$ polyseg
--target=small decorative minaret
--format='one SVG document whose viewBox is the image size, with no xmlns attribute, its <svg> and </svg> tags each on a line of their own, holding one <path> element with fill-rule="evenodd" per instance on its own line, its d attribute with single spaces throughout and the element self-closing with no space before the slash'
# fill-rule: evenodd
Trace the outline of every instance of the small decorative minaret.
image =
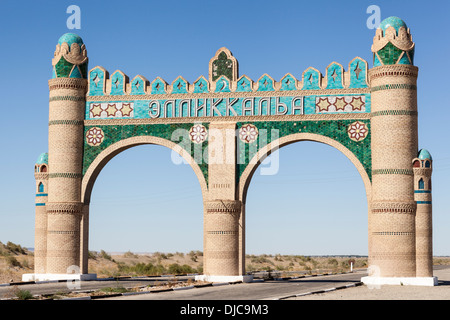
<svg viewBox="0 0 450 320">
<path fill-rule="evenodd" d="M 414 183 L 414 188 L 415 200 L 417 205 L 416 216 L 416 277 L 433 277 L 432 262 L 433 257 L 432 248 L 432 206 L 431 185 L 432 163 L 432 158 L 430 154 L 427 150 L 423 149 L 419 151 L 417 158 L 413 159 Z"/>
<path fill-rule="evenodd" d="M 35 165 L 36 194 L 35 209 L 35 242 L 34 246 L 35 274 L 42 274 L 46 273 L 47 238 L 47 217 L 46 206 L 48 198 L 48 155 L 47 153 L 42 153 L 39 157 Z"/>
</svg>

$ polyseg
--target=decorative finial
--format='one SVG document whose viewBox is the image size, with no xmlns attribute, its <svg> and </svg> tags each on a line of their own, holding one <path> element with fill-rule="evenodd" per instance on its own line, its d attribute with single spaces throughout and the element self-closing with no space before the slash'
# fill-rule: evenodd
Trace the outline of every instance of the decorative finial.
<svg viewBox="0 0 450 320">
<path fill-rule="evenodd" d="M 402 64 L 413 65 L 414 51 L 415 44 L 414 43 L 409 29 L 403 20 L 397 17 L 390 17 L 383 20 L 377 30 L 373 41 L 372 50 L 374 57 L 374 67 L 385 65 Z"/>
<path fill-rule="evenodd" d="M 85 79 L 87 78 L 88 60 L 87 53 L 85 45 L 80 37 L 73 33 L 66 33 L 60 37 L 52 61 L 53 71 L 52 78 L 59 78 L 63 77 L 72 78 L 80 78 Z"/>
</svg>

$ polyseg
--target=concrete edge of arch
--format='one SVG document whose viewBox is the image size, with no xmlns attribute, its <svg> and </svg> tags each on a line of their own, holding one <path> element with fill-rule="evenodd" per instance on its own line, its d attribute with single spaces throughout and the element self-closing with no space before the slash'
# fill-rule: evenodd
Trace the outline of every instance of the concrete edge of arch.
<svg viewBox="0 0 450 320">
<path fill-rule="evenodd" d="M 362 283 L 369 287 L 377 287 L 383 285 L 404 285 L 425 286 L 438 286 L 438 279 L 436 276 L 430 277 L 385 277 L 367 276 L 360 279 Z"/>
<path fill-rule="evenodd" d="M 229 276 L 225 276 L 217 275 L 219 276 L 209 275 L 198 275 L 194 277 L 196 281 L 203 281 L 215 283 L 217 284 L 222 283 L 235 282 L 239 282 L 248 283 L 253 281 L 253 275 L 245 275 Z"/>
<path fill-rule="evenodd" d="M 45 281 L 65 281 L 76 280 L 83 281 L 98 280 L 97 278 L 97 274 L 79 274 L 81 273 L 73 274 L 49 274 L 51 273 L 43 274 L 38 274 L 31 273 L 27 274 L 23 274 L 22 277 L 22 281 L 40 281 L 38 282 Z"/>
</svg>

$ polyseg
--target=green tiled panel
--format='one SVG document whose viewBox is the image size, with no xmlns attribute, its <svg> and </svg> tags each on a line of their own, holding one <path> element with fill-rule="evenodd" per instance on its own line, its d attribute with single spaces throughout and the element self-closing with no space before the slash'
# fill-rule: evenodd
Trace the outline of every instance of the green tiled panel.
<svg viewBox="0 0 450 320">
<path fill-rule="evenodd" d="M 87 79 L 88 69 L 88 62 L 86 62 L 80 65 L 79 64 L 80 71 L 81 69 L 82 77 L 85 79 Z"/>
<path fill-rule="evenodd" d="M 85 136 L 88 130 L 93 127 L 101 128 L 103 130 L 105 137 L 104 141 L 99 145 L 95 147 L 88 145 L 85 138 L 84 146 L 83 165 L 83 175 L 85 174 L 90 165 L 101 152 L 111 145 L 124 139 L 140 136 L 151 136 L 163 138 L 172 141 L 172 135 L 175 130 L 182 129 L 188 130 L 194 125 L 188 123 L 184 124 L 162 124 L 134 125 L 112 126 L 105 125 L 103 126 L 85 126 L 84 132 Z M 190 153 L 199 166 L 204 175 L 206 181 L 208 184 L 208 168 L 207 159 L 202 158 L 202 155 L 207 157 L 207 152 L 205 152 L 207 145 L 207 141 L 201 145 L 202 150 L 201 155 L 199 152 L 195 153 L 197 145 L 192 143 Z M 208 129 L 208 124 L 202 124 Z M 178 144 L 182 141 L 173 141 Z"/>
<path fill-rule="evenodd" d="M 351 151 L 361 163 L 368 175 L 369 179 L 372 177 L 370 120 L 357 120 L 366 123 L 369 129 L 369 134 L 364 140 L 357 142 L 350 139 L 347 132 L 348 126 L 356 120 L 329 120 L 327 121 L 295 121 L 241 122 L 237 122 L 237 130 L 247 123 L 251 123 L 257 127 L 259 131 L 259 137 L 255 142 L 248 144 L 243 143 L 238 137 L 237 141 L 238 145 L 237 170 L 237 179 L 239 180 L 243 172 L 248 165 L 250 160 L 256 153 L 260 149 L 275 139 L 301 132 L 319 134 L 330 138 L 340 143 Z M 105 134 L 105 139 L 99 146 L 93 147 L 89 145 L 85 142 L 84 146 L 83 167 L 83 174 L 85 174 L 90 165 L 101 152 L 111 145 L 124 139 L 139 136 L 153 136 L 171 140 L 174 130 L 179 129 L 189 130 L 193 124 L 188 123 L 184 124 L 157 124 L 113 126 L 95 126 L 101 128 Z M 191 144 L 191 156 L 195 159 L 204 175 L 206 181 L 208 184 L 208 168 L 207 159 L 202 158 L 206 155 L 207 141 L 201 145 Z M 272 137 L 272 130 L 278 130 L 278 134 Z M 85 126 L 85 135 L 88 130 L 93 126 Z M 195 147 L 200 147 L 202 151 L 197 153 Z M 205 123 L 202 124 L 208 129 L 209 125 Z"/>
<path fill-rule="evenodd" d="M 378 55 L 382 61 L 384 65 L 391 65 L 396 64 L 396 63 L 402 52 L 402 50 L 401 50 L 396 47 L 390 42 L 388 42 L 385 47 L 384 47 L 378 51 Z"/>
<path fill-rule="evenodd" d="M 238 162 L 237 166 L 238 176 L 240 178 L 252 157 L 255 155 L 258 150 L 272 141 L 272 137 L 271 133 L 273 129 L 278 130 L 278 136 L 273 137 L 275 139 L 301 132 L 304 133 L 312 133 L 322 135 L 330 138 L 340 143 L 347 148 L 356 156 L 363 166 L 370 179 L 372 175 L 371 168 L 371 141 L 370 120 L 357 120 L 365 123 L 369 129 L 369 134 L 364 140 L 357 142 L 350 139 L 347 132 L 348 126 L 356 120 L 332 120 L 330 121 L 310 121 L 288 122 L 279 122 L 275 121 L 267 122 L 241 122 L 237 123 L 237 129 L 241 128 L 244 124 L 251 123 L 257 127 L 260 135 L 255 142 L 248 144 L 244 143 L 238 139 Z M 262 135 L 265 131 L 267 139 L 262 139 Z"/>
<path fill-rule="evenodd" d="M 70 74 L 73 67 L 73 64 L 70 63 L 63 58 L 65 57 L 61 57 L 59 61 L 57 62 L 55 66 L 56 74 L 57 77 L 69 77 Z"/>
<path fill-rule="evenodd" d="M 231 60 L 227 58 L 227 56 L 225 52 L 221 52 L 218 56 L 217 60 L 213 61 L 213 68 L 216 72 L 217 73 L 213 74 L 212 80 L 215 81 L 221 76 L 223 75 L 227 77 L 228 79 L 232 79 L 232 62 Z"/>
</svg>

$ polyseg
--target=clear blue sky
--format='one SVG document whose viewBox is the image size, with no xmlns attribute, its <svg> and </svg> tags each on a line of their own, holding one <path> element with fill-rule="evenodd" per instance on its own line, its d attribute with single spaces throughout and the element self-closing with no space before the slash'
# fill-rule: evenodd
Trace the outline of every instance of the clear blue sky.
<svg viewBox="0 0 450 320">
<path fill-rule="evenodd" d="M 140 73 L 151 81 L 159 75 L 170 84 L 179 74 L 192 83 L 201 75 L 207 76 L 209 60 L 221 46 L 228 47 L 239 61 L 240 71 L 256 81 L 265 72 L 277 80 L 289 72 L 299 79 L 303 71 L 312 65 L 323 73 L 332 61 L 340 62 L 346 70 L 353 57 L 360 56 L 372 65 L 371 45 L 375 30 L 367 28 L 367 6 L 374 4 L 380 6 L 382 19 L 393 15 L 402 18 L 410 28 L 416 45 L 415 64 L 419 66 L 418 93 L 419 119 L 419 148 L 428 148 L 434 159 L 433 184 L 434 255 L 450 255 L 450 148 L 448 126 L 450 115 L 448 63 L 450 45 L 448 34 L 449 1 L 246 1 L 11 1 L 1 0 L 0 5 L 1 63 L 2 121 L 0 128 L 3 177 L 0 187 L 0 242 L 11 241 L 29 247 L 34 246 L 34 164 L 39 154 L 48 150 L 48 80 L 51 76 L 51 61 L 58 38 L 66 32 L 77 32 L 86 43 L 91 68 L 101 65 L 111 73 L 119 68 L 131 78 Z M 279 152 L 280 170 L 275 176 L 262 176 L 257 171 L 251 182 L 247 199 L 246 251 L 250 254 L 272 253 L 313 255 L 328 254 L 367 254 L 367 203 L 363 182 L 356 169 L 343 154 L 329 146 L 316 143 L 301 142 L 284 147 Z M 127 150 L 116 157 L 104 168 L 95 184 L 92 196 L 90 220 L 90 250 L 149 252 L 187 252 L 191 250 L 203 250 L 203 213 L 200 187 L 190 166 L 172 164 L 170 149 L 156 146 L 142 146 Z M 68 30 L 66 8 L 74 3 L 81 8 L 81 30 Z"/>
</svg>

